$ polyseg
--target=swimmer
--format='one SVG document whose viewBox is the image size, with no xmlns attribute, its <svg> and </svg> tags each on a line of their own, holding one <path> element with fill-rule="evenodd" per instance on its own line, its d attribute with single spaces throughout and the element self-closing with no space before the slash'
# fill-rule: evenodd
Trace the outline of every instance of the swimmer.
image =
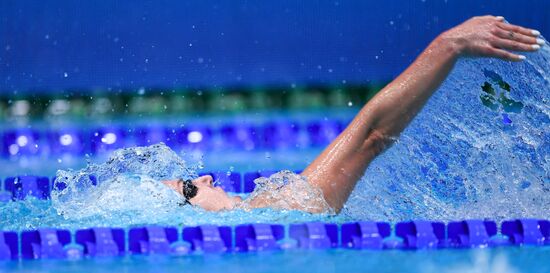
<svg viewBox="0 0 550 273">
<path fill-rule="evenodd" d="M 321 191 L 326 204 L 316 204 L 293 203 L 287 209 L 303 210 L 314 213 L 328 211 L 324 206 L 328 205 L 333 212 L 340 212 L 355 186 L 372 160 L 390 146 L 422 108 L 433 93 L 447 77 L 459 57 L 492 57 L 515 62 L 524 60 L 525 56 L 510 52 L 526 52 L 538 50 L 545 42 L 538 38 L 540 32 L 504 22 L 504 17 L 483 16 L 473 18 L 439 35 L 417 58 L 405 71 L 385 87 L 366 104 L 347 127 L 301 174 L 313 186 Z M 241 207 L 244 202 L 251 208 L 273 207 L 275 200 L 266 192 L 252 195 L 245 202 L 239 197 L 229 196 L 222 188 L 213 186 L 212 176 L 202 176 L 193 180 L 174 180 L 162 182 L 183 196 L 186 202 L 209 211 L 228 210 Z M 293 193 L 283 191 L 282 198 Z"/>
</svg>

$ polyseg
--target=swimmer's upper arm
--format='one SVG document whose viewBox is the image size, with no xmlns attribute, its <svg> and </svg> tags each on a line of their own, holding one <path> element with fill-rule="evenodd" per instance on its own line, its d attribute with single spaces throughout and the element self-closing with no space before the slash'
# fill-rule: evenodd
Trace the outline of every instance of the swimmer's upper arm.
<svg viewBox="0 0 550 273">
<path fill-rule="evenodd" d="M 436 39 L 403 73 L 384 88 L 365 105 L 350 124 L 302 173 L 310 183 L 322 189 L 325 198 L 329 205 L 337 212 L 341 210 L 358 181 L 363 175 L 370 162 L 386 148 L 393 138 L 394 140 L 421 109 L 426 102 L 452 69 L 457 57 L 452 45 L 441 39 Z"/>
</svg>

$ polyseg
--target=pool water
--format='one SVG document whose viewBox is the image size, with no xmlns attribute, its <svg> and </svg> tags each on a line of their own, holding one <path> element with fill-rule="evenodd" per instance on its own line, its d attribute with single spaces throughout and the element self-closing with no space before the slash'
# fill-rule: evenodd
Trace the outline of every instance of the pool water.
<svg viewBox="0 0 550 273">
<path fill-rule="evenodd" d="M 395 250 L 389 251 L 364 251 L 338 249 L 332 250 L 301 250 L 260 253 L 248 253 L 213 255 L 193 255 L 180 257 L 168 256 L 131 256 L 112 258 L 99 258 L 74 261 L 68 260 L 29 260 L 14 262 L 0 263 L 0 272 L 95 272 L 236 272 L 251 273 L 274 272 L 317 272 L 321 273 L 344 272 L 406 272 L 451 273 L 482 273 L 489 272 L 496 273 L 537 272 L 544 273 L 550 271 L 550 265 L 547 261 L 550 256 L 550 247 L 507 247 L 494 249 L 408 251 Z"/>
<path fill-rule="evenodd" d="M 72 229 L 94 226 L 111 226 L 128 227 L 143 224 L 196 225 L 204 223 L 232 225 L 253 222 L 280 223 L 284 224 L 308 221 L 342 222 L 372 219 L 393 222 L 414 219 L 425 219 L 446 221 L 473 218 L 500 220 L 518 217 L 550 219 L 550 167 L 548 160 L 550 149 L 550 106 L 549 101 L 550 79 L 550 49 L 545 45 L 540 52 L 527 55 L 527 61 L 513 64 L 494 60 L 461 60 L 452 74 L 419 115 L 391 148 L 373 162 L 360 182 L 340 215 L 323 214 L 317 215 L 292 211 L 268 209 L 211 213 L 188 207 L 181 208 L 171 205 L 169 193 L 153 187 L 154 192 L 168 198 L 152 199 L 148 191 L 124 191 L 124 187 L 106 187 L 118 183 L 129 189 L 155 180 L 136 176 L 109 182 L 97 196 L 83 194 L 45 201 L 29 199 L 0 206 L 0 228 L 20 230 L 49 226 Z M 421 251 L 355 251 L 347 250 L 313 251 L 285 251 L 272 253 L 211 255 L 192 255 L 184 257 L 136 257 L 75 261 L 14 261 L 2 263 L 2 270 L 30 272 L 49 271 L 59 272 L 80 270 L 158 271 L 161 267 L 163 272 L 182 270 L 204 271 L 239 270 L 245 272 L 296 271 L 305 269 L 323 272 L 373 270 L 378 272 L 415 271 L 424 272 L 548 272 L 549 248 L 507 247 L 494 249 Z M 255 152 L 250 155 L 239 152 L 233 155 L 248 164 L 264 159 L 276 158 L 283 163 L 270 165 L 277 169 L 302 168 L 317 150 L 302 154 L 300 150 Z M 217 160 L 230 164 L 222 150 L 215 152 L 206 162 L 198 163 L 186 153 L 182 164 L 199 168 Z M 160 153 L 158 164 L 134 171 L 141 175 L 152 167 L 169 168 L 179 160 L 166 160 L 167 153 Z M 301 160 L 304 165 L 288 164 Z M 81 158 L 74 166 L 83 166 Z M 230 165 L 227 169 L 243 167 Z M 148 200 L 141 204 L 134 200 Z"/>
</svg>

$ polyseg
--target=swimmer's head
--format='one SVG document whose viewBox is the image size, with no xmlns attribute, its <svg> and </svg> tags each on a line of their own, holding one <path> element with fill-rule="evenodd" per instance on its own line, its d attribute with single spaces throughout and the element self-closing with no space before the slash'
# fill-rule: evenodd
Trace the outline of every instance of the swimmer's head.
<svg viewBox="0 0 550 273">
<path fill-rule="evenodd" d="M 163 181 L 163 183 L 180 194 L 191 204 L 202 208 L 208 211 L 232 210 L 236 205 L 243 200 L 239 197 L 233 197 L 228 195 L 222 188 L 213 186 L 213 179 L 211 175 L 206 175 L 197 178 L 191 181 L 191 185 L 186 185 L 186 183 L 190 183 L 182 180 L 177 180 Z"/>
</svg>

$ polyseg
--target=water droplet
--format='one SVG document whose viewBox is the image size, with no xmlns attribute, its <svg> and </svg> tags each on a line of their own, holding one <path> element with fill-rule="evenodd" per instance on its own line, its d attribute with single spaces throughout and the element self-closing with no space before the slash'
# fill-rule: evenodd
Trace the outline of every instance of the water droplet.
<svg viewBox="0 0 550 273">
<path fill-rule="evenodd" d="M 347 105 L 350 107 L 354 105 L 353 104 L 350 100 Z"/>
<path fill-rule="evenodd" d="M 66 72 L 65 71 L 63 75 L 65 79 L 66 78 L 68 77 L 68 73 Z"/>
</svg>

